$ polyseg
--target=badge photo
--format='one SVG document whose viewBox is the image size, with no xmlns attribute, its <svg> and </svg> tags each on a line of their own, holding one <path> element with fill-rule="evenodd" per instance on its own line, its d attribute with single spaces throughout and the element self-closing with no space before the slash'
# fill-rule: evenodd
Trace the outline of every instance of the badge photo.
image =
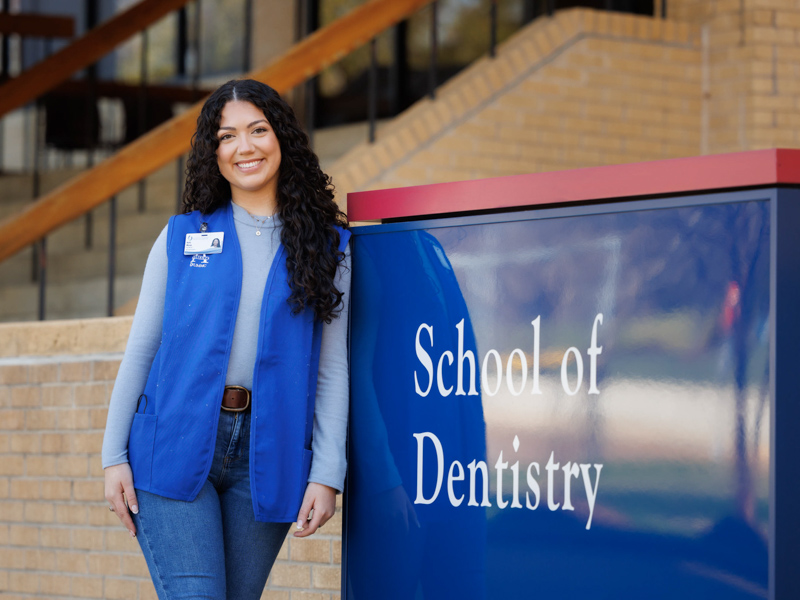
<svg viewBox="0 0 800 600">
<path fill-rule="evenodd" d="M 191 233 L 186 235 L 184 251 L 184 255 L 211 254 L 217 254 L 223 251 L 224 232 L 209 232 L 207 233 Z"/>
</svg>

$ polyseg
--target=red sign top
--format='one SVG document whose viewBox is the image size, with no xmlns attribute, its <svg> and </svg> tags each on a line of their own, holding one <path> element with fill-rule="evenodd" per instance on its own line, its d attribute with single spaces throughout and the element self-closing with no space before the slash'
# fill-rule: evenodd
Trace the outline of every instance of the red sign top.
<svg viewBox="0 0 800 600">
<path fill-rule="evenodd" d="M 436 215 L 511 208 L 520 208 L 598 200 L 622 199 L 717 190 L 772 186 L 779 184 L 800 184 L 800 150 L 782 149 L 764 150 L 559 171 L 360 192 L 348 193 L 348 216 L 351 221 L 362 221 Z"/>
</svg>

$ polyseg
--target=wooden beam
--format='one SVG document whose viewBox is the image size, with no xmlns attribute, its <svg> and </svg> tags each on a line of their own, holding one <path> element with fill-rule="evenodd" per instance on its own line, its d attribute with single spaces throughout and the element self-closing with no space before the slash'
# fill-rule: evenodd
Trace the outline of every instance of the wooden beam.
<svg viewBox="0 0 800 600">
<path fill-rule="evenodd" d="M 187 151 L 204 101 L 200 101 L 181 114 L 147 133 L 98 165 L 80 174 L 42 197 L 18 213 L 0 221 L 0 262 L 51 232 L 58 227 L 75 219 L 106 201 L 111 197 L 172 161 Z M 252 71 L 248 77 L 266 82 L 282 95 L 390 27 L 406 18 L 433 0 L 371 0 L 300 42 L 265 68 Z"/>
<path fill-rule="evenodd" d="M 74 19 L 69 17 L 50 15 L 13 13 L 0 13 L 0 35 L 17 34 L 22 36 L 45 37 L 49 38 L 54 37 L 70 38 L 74 36 Z"/>
<path fill-rule="evenodd" d="M 204 97 L 211 93 L 211 89 L 199 89 L 195 90 L 186 86 L 158 84 L 147 84 L 147 99 L 160 100 L 175 103 L 183 103 L 188 104 L 196 102 L 198 97 Z M 141 86 L 137 84 L 129 84 L 112 81 L 100 80 L 95 83 L 95 95 L 99 97 L 139 100 L 141 93 Z M 48 92 L 47 96 L 53 95 L 62 96 L 80 96 L 85 97 L 88 93 L 89 83 L 84 79 L 73 79 L 60 84 Z"/>
<path fill-rule="evenodd" d="M 92 29 L 79 39 L 24 72 L 17 77 L 0 86 L 0 116 L 28 103 L 78 72 L 96 62 L 128 38 L 146 28 L 172 11 L 185 5 L 190 0 L 142 0 L 125 11 L 119 13 L 99 26 Z"/>
</svg>

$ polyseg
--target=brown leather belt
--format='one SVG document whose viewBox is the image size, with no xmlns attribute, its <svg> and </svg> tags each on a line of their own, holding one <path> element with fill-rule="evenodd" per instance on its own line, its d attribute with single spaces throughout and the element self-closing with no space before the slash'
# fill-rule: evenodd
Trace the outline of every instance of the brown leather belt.
<svg viewBox="0 0 800 600">
<path fill-rule="evenodd" d="M 223 393 L 221 406 L 222 410 L 233 412 L 241 412 L 246 410 L 250 407 L 251 393 L 249 390 L 241 386 L 226 386 Z"/>
</svg>

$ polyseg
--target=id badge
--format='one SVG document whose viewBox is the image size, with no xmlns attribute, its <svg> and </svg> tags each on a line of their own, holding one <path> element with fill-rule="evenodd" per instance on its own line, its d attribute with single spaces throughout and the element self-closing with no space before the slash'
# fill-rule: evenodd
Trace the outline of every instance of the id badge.
<svg viewBox="0 0 800 600">
<path fill-rule="evenodd" d="M 211 254 L 221 253 L 223 249 L 224 232 L 207 232 L 205 233 L 192 233 L 186 234 L 184 251 L 184 255 Z"/>
</svg>

